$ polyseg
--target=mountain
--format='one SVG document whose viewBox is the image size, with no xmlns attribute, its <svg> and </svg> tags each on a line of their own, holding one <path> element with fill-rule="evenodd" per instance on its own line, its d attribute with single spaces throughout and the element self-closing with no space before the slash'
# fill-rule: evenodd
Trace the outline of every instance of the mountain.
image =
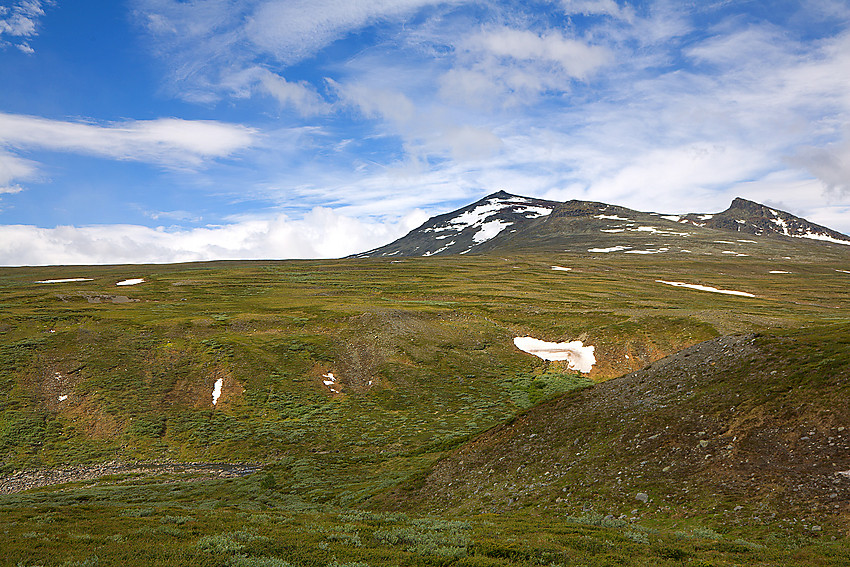
<svg viewBox="0 0 850 567">
<path fill-rule="evenodd" d="M 850 237 L 791 214 L 737 197 L 726 211 L 714 214 L 671 215 L 639 211 L 599 202 L 572 200 L 563 203 L 519 196 L 500 191 L 456 211 L 433 217 L 403 237 L 390 244 L 352 256 L 358 258 L 447 255 L 494 252 L 585 252 L 593 254 L 621 253 L 636 254 L 693 253 L 738 255 L 747 256 L 755 253 L 776 254 L 780 241 L 794 249 L 793 240 L 845 245 L 850 249 Z M 761 251 L 759 244 L 768 244 Z"/>
<path fill-rule="evenodd" d="M 557 202 L 512 195 L 503 191 L 499 191 L 458 210 L 431 218 L 420 226 L 401 238 L 388 245 L 352 256 L 358 258 L 394 256 L 428 256 L 446 254 L 465 254 L 495 237 L 507 228 L 531 220 L 547 216 L 561 204 Z"/>
</svg>

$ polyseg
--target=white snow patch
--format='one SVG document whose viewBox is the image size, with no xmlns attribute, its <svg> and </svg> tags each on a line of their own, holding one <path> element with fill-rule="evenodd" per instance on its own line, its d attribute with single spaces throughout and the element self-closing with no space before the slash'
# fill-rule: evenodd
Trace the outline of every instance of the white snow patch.
<svg viewBox="0 0 850 567">
<path fill-rule="evenodd" d="M 668 251 L 668 248 L 658 248 L 660 249 L 638 250 L 628 250 L 624 253 L 635 254 L 655 254 L 662 253 Z"/>
<path fill-rule="evenodd" d="M 223 378 L 220 377 L 215 381 L 214 386 L 212 393 L 212 401 L 213 405 L 216 405 L 219 398 L 221 394 L 223 383 Z"/>
<path fill-rule="evenodd" d="M 805 238 L 818 240 L 841 244 L 846 245 L 850 245 L 850 241 L 846 240 L 839 239 L 820 233 L 816 233 L 808 232 L 804 234 L 791 235 L 794 237 L 799 238 Z"/>
<path fill-rule="evenodd" d="M 473 241 L 480 244 L 497 236 L 501 231 L 510 226 L 512 223 L 500 220 L 494 220 L 482 224 L 480 229 L 477 233 L 473 235 Z"/>
<path fill-rule="evenodd" d="M 837 270 L 834 270 L 838 272 L 850 274 L 850 271 L 846 270 L 835 269 Z"/>
<path fill-rule="evenodd" d="M 746 243 L 757 243 L 757 241 L 741 239 L 736 240 L 739 242 Z"/>
<path fill-rule="evenodd" d="M 714 243 L 731 244 L 735 244 L 735 242 L 718 240 L 717 241 L 713 241 Z"/>
<path fill-rule="evenodd" d="M 572 268 L 567 267 L 555 266 L 551 266 L 551 269 L 557 271 L 572 271 Z"/>
<path fill-rule="evenodd" d="M 692 253 L 692 251 L 685 249 L 681 249 L 680 252 L 683 253 Z"/>
<path fill-rule="evenodd" d="M 568 369 L 577 370 L 583 373 L 589 373 L 596 360 L 594 354 L 595 346 L 584 346 L 582 341 L 577 341 L 557 343 L 548 342 L 526 336 L 513 338 L 516 348 L 545 360 L 558 361 L 568 360 Z"/>
<path fill-rule="evenodd" d="M 551 214 L 552 209 L 541 207 L 527 206 L 516 210 L 515 212 L 519 214 L 525 214 L 526 218 L 532 219 L 533 218 L 537 218 Z"/>
<path fill-rule="evenodd" d="M 596 248 L 588 249 L 588 252 L 601 253 L 606 253 L 627 250 L 632 247 L 626 246 L 613 246 L 615 247 L 603 248 Z"/>
<path fill-rule="evenodd" d="M 672 221 L 673 222 L 679 222 L 681 218 L 680 216 L 676 215 L 662 215 L 661 218 Z"/>
<path fill-rule="evenodd" d="M 768 272 L 771 274 L 790 274 L 791 272 L 780 270 L 772 270 Z"/>
<path fill-rule="evenodd" d="M 93 278 L 67 278 L 65 279 L 57 279 L 37 281 L 33 283 L 42 284 L 66 283 L 71 282 L 93 281 Z"/>
<path fill-rule="evenodd" d="M 145 282 L 146 281 L 142 278 L 131 278 L 133 279 L 129 279 L 118 282 L 114 285 L 119 286 L 127 286 L 140 284 Z"/>
<path fill-rule="evenodd" d="M 597 219 L 604 220 L 610 220 L 629 221 L 630 219 L 625 218 L 617 216 L 618 215 L 605 215 L 601 214 L 599 215 L 595 215 L 592 217 Z"/>
<path fill-rule="evenodd" d="M 706 215 L 701 215 L 696 218 L 699 218 L 701 220 L 708 220 L 713 218 L 715 216 L 712 214 L 704 214 Z"/>
<path fill-rule="evenodd" d="M 516 207 L 517 204 L 525 203 L 529 201 L 521 198 L 512 198 L 505 200 L 495 198 L 489 200 L 485 203 L 463 213 L 448 221 L 447 226 L 425 229 L 429 232 L 437 232 L 449 230 L 461 231 L 469 227 L 482 226 L 482 230 L 478 232 L 474 238 L 481 238 L 475 242 L 489 240 L 504 228 L 513 224 L 505 221 L 497 221 L 485 222 L 489 217 L 506 209 L 514 209 L 515 214 L 523 214 L 528 218 L 535 218 L 550 214 L 552 209 L 546 207 L 529 205 Z M 501 226 L 498 231 L 494 232 L 496 226 Z M 490 223 L 500 223 L 495 225 Z M 488 226 L 487 230 L 483 231 Z"/>
<path fill-rule="evenodd" d="M 600 229 L 600 232 L 609 233 L 614 233 L 625 232 L 625 229 L 621 228 L 617 228 L 613 229 Z"/>
<path fill-rule="evenodd" d="M 323 384 L 328 387 L 329 390 L 334 393 L 339 393 L 337 389 L 333 388 L 336 383 L 336 379 L 333 373 L 329 372 L 329 373 L 323 375 L 323 378 L 326 378 L 326 380 L 323 380 Z"/>
<path fill-rule="evenodd" d="M 69 396 L 67 395 L 60 395 L 58 398 L 59 401 L 61 402 L 67 400 Z"/>
<path fill-rule="evenodd" d="M 732 290 L 725 290 L 712 287 L 695 284 L 690 284 L 686 283 L 661 280 L 655 280 L 656 282 L 678 287 L 684 287 L 697 290 L 732 295 L 747 297 L 757 297 L 750 293 Z"/>
</svg>

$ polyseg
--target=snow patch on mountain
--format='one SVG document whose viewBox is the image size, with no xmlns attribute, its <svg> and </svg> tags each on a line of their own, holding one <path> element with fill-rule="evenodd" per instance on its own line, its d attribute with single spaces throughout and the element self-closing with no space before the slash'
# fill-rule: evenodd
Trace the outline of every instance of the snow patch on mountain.
<svg viewBox="0 0 850 567">
<path fill-rule="evenodd" d="M 521 215 L 526 219 L 533 219 L 551 214 L 552 209 L 547 207 L 532 205 L 530 200 L 522 197 L 500 198 L 496 197 L 490 199 L 486 202 L 445 221 L 442 225 L 426 228 L 422 232 L 452 232 L 452 234 L 436 236 L 436 240 L 450 238 L 466 229 L 475 228 L 479 229 L 472 237 L 475 244 L 480 244 L 493 238 L 515 223 L 501 219 L 491 219 L 495 215 L 505 212 Z M 448 249 L 444 247 L 438 250 L 423 255 L 432 255 Z"/>
<path fill-rule="evenodd" d="M 482 224 L 480 230 L 473 235 L 473 241 L 480 244 L 495 237 L 503 230 L 514 224 L 509 222 L 498 220 L 494 220 Z"/>
<path fill-rule="evenodd" d="M 825 234 L 812 232 L 810 231 L 803 234 L 795 234 L 790 236 L 798 238 L 805 238 L 824 241 L 834 243 L 845 245 L 850 245 L 850 241 L 846 240 L 838 239 Z"/>
</svg>

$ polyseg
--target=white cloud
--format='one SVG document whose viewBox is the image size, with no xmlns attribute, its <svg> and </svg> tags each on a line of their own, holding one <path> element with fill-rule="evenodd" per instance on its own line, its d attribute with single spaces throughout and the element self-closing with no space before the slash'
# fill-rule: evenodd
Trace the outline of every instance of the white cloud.
<svg viewBox="0 0 850 567">
<path fill-rule="evenodd" d="M 802 167 L 820 180 L 827 191 L 845 195 L 850 194 L 850 136 L 847 136 L 843 141 L 818 148 L 814 147 L 801 148 L 796 155 L 788 159 L 788 163 Z"/>
<path fill-rule="evenodd" d="M 0 146 L 19 150 L 36 149 L 93 155 L 109 159 L 147 162 L 169 168 L 197 167 L 212 159 L 227 157 L 254 144 L 257 136 L 256 130 L 239 125 L 208 121 L 190 121 L 172 118 L 142 121 L 131 121 L 101 125 L 79 122 L 60 121 L 31 116 L 0 113 Z M 37 164 L 6 153 L 0 153 L 0 185 L 33 177 Z"/>
<path fill-rule="evenodd" d="M 13 45 L 23 52 L 29 54 L 35 52 L 26 40 L 35 37 L 40 19 L 45 15 L 44 8 L 53 4 L 53 0 L 19 0 L 8 6 L 0 6 L 0 48 L 10 45 Z"/>
<path fill-rule="evenodd" d="M 266 91 L 276 99 L 281 105 L 294 107 L 302 116 L 309 116 L 327 113 L 331 108 L 329 104 L 325 102 L 312 86 L 305 82 L 289 82 L 283 77 L 267 71 L 262 77 L 261 82 Z"/>
<path fill-rule="evenodd" d="M 33 177 L 36 171 L 36 164 L 27 160 L 22 159 L 10 154 L 4 152 L 0 149 L 0 186 L 15 187 L 10 185 L 13 180 L 20 180 L 29 179 Z M 1 192 L 14 193 L 19 191 L 0 191 Z"/>
<path fill-rule="evenodd" d="M 357 108 L 369 118 L 385 118 L 393 122 L 397 126 L 403 126 L 413 121 L 417 113 L 416 106 L 406 95 L 398 91 L 382 88 L 377 88 L 361 83 L 342 84 L 329 80 L 329 85 L 334 88 L 343 101 Z"/>
<path fill-rule="evenodd" d="M 303 113 L 305 100 L 309 100 L 310 115 L 317 107 L 317 102 L 305 84 L 286 81 L 254 80 L 249 76 L 260 67 L 277 70 L 299 62 L 314 55 L 352 31 L 377 22 L 404 20 L 426 6 L 459 3 L 463 0 L 249 0 L 242 2 L 227 0 L 206 0 L 202 2 L 185 2 L 178 0 L 135 0 L 134 16 L 141 26 L 150 35 L 152 48 L 169 68 L 171 87 L 176 96 L 195 102 L 210 103 L 225 95 L 245 96 L 258 88 L 287 104 L 295 103 L 296 109 Z"/>
<path fill-rule="evenodd" d="M 272 219 L 242 221 L 226 225 L 182 230 L 164 230 L 135 225 L 116 225 L 83 227 L 65 226 L 46 228 L 24 225 L 0 226 L 0 265 L 27 265 L 129 263 L 167 263 L 206 260 L 236 259 L 321 258 L 337 257 L 362 251 L 385 244 L 400 236 L 422 221 L 418 215 L 393 220 L 368 222 L 341 215 L 330 209 L 317 207 L 298 221 L 282 215 Z"/>
<path fill-rule="evenodd" d="M 583 79 L 610 61 L 612 56 L 607 48 L 588 44 L 582 41 L 566 37 L 562 34 L 554 31 L 541 35 L 530 30 L 505 28 L 479 33 L 462 42 L 462 46 L 470 51 L 476 51 L 502 58 L 510 59 L 520 62 L 553 63 L 559 66 L 569 77 Z"/>
<path fill-rule="evenodd" d="M 635 15 L 634 9 L 627 5 L 621 6 L 614 0 L 560 0 L 566 14 L 600 15 L 604 15 L 629 21 L 632 21 Z"/>
<path fill-rule="evenodd" d="M 147 161 L 170 165 L 198 165 L 207 159 L 225 157 L 252 144 L 256 134 L 254 130 L 243 126 L 212 121 L 191 121 L 172 118 L 130 121 L 103 126 L 89 123 L 60 121 L 31 116 L 0 113 L 0 144 L 15 147 L 34 147 L 52 150 L 85 153 L 123 160 Z"/>
<path fill-rule="evenodd" d="M 284 64 L 291 64 L 311 55 L 353 30 L 378 20 L 404 18 L 429 5 L 453 3 L 446 0 L 273 0 L 259 3 L 246 24 L 246 36 L 264 51 L 273 54 Z"/>
<path fill-rule="evenodd" d="M 551 91 L 557 93 L 569 91 L 574 81 L 585 81 L 612 62 L 613 54 L 608 48 L 568 37 L 555 30 L 540 34 L 531 30 L 506 27 L 495 27 L 455 40 L 456 64 L 438 79 L 440 96 L 449 103 L 478 107 L 483 104 L 487 108 L 516 105 L 533 105 L 542 94 Z"/>
<path fill-rule="evenodd" d="M 1 193 L 17 193 L 23 189 L 17 184 L 12 183 L 34 178 L 39 164 L 13 155 L 10 151 L 44 150 L 91 155 L 115 160 L 144 162 L 171 169 L 196 168 L 211 160 L 229 157 L 256 144 L 258 134 L 255 130 L 241 125 L 209 121 L 191 121 L 172 118 L 121 122 L 104 125 L 80 122 L 60 121 L 31 116 L 0 113 L 0 147 L 9 151 L 0 151 L 0 187 L 6 188 Z"/>
</svg>

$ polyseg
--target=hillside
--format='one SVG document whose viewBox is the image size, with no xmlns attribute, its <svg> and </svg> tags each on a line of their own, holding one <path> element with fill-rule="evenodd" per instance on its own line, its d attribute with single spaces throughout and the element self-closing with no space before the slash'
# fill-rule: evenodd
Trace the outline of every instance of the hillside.
<svg viewBox="0 0 850 567">
<path fill-rule="evenodd" d="M 850 410 L 845 402 L 850 391 L 850 327 L 844 325 L 771 335 L 738 335 L 712 339 L 671 355 L 639 371 L 536 406 L 505 425 L 497 427 L 444 457 L 421 481 L 393 494 L 406 507 L 411 500 L 424 510 L 461 513 L 504 512 L 541 507 L 557 513 L 575 515 L 591 512 L 615 517 L 680 519 L 697 517 L 719 529 L 734 530 L 746 525 L 783 532 L 799 527 L 842 535 L 850 525 Z"/>
<path fill-rule="evenodd" d="M 714 214 L 673 215 L 638 211 L 619 206 L 597 202 L 574 200 L 561 203 L 512 195 L 502 191 L 493 194 L 463 208 L 432 218 L 400 239 L 382 247 L 352 256 L 357 258 L 421 256 L 492 253 L 551 253 L 570 252 L 583 255 L 676 255 L 689 254 L 766 257 L 813 253 L 821 257 L 850 256 L 850 237 L 782 211 L 737 197 L 726 211 Z"/>
<path fill-rule="evenodd" d="M 718 377 L 722 405 L 788 436 L 772 416 L 779 415 L 789 426 L 831 437 L 837 452 L 844 440 L 828 430 L 845 417 L 836 409 L 844 388 L 849 260 L 822 243 L 787 256 L 531 253 L 441 257 L 0 269 L 0 513 L 7 520 L 0 542 L 12 565 L 93 564 L 95 556 L 112 565 L 321 565 L 360 561 L 369 565 L 677 564 L 682 556 L 714 564 L 786 565 L 793 551 L 838 566 L 848 556 L 839 530 L 846 515 L 823 507 L 842 503 L 811 477 L 774 473 L 760 462 L 749 474 L 765 475 L 736 494 L 734 504 L 711 468 L 726 452 L 725 415 L 706 401 L 715 394 L 678 370 L 670 376 L 694 398 L 677 398 L 683 393 L 653 376 L 652 397 L 631 377 L 620 377 L 693 347 L 694 376 L 714 364 L 725 372 L 730 359 L 747 363 Z M 790 511 L 806 500 L 819 504 L 786 530 L 777 524 L 731 523 L 717 509 L 777 509 L 769 494 L 748 489 L 775 485 Z M 587 372 L 570 369 L 570 361 L 545 361 L 514 346 L 516 337 L 593 347 L 594 362 Z M 783 388 L 797 380 L 818 387 L 788 389 L 821 418 L 764 399 L 770 382 L 749 381 L 778 365 Z M 473 459 L 509 461 L 518 472 L 450 464 L 466 451 Z M 761 333 L 727 346 L 735 356 L 725 359 L 705 344 L 720 336 Z M 841 458 L 807 439 L 791 446 L 794 455 Z M 511 439 L 512 430 L 551 426 L 553 435 Z M 731 445 L 752 459 L 780 445 L 769 436 L 759 452 Z M 561 420 L 585 415 L 571 439 Z M 594 398 L 594 392 L 617 392 L 617 383 L 632 384 L 627 394 Z M 655 414 L 628 400 L 659 399 Z M 648 493 L 652 507 L 633 504 L 636 491 Z M 485 490 L 480 482 L 482 469 L 499 485 Z M 593 414 L 582 414 L 574 400 L 589 400 Z M 728 392 L 738 391 L 743 401 L 729 405 Z M 670 491 L 653 479 L 674 479 Z"/>
</svg>

